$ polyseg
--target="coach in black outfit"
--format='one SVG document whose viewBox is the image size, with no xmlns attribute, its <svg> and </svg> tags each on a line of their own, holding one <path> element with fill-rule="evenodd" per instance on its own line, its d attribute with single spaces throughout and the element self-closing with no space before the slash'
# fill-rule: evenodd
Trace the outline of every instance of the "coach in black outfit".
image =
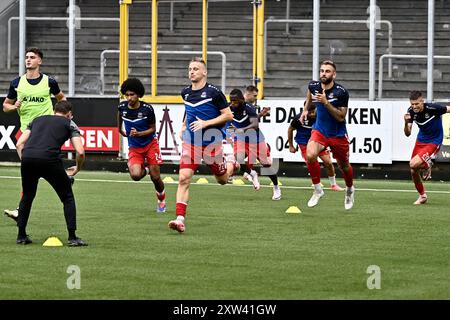
<svg viewBox="0 0 450 320">
<path fill-rule="evenodd" d="M 33 120 L 19 139 L 16 146 L 21 162 L 21 170 L 23 195 L 19 207 L 17 244 L 28 244 L 33 242 L 26 233 L 26 228 L 32 204 L 36 194 L 39 178 L 44 178 L 55 190 L 64 206 L 64 214 L 69 235 L 68 240 L 68 246 L 84 246 L 88 244 L 76 236 L 76 207 L 70 179 L 80 171 L 85 158 L 84 150 L 79 129 L 72 120 L 72 105 L 66 101 L 61 101 L 55 104 L 54 115 L 47 115 L 39 117 Z M 76 166 L 68 168 L 66 173 L 60 158 L 61 147 L 69 137 L 76 152 Z"/>
</svg>

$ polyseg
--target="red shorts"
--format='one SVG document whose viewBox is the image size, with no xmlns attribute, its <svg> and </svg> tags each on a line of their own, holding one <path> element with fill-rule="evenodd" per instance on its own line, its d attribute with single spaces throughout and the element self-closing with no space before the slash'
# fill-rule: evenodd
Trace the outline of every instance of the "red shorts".
<svg viewBox="0 0 450 320">
<path fill-rule="evenodd" d="M 195 146 L 190 144 L 182 143 L 182 153 L 180 161 L 180 169 L 188 168 L 194 171 L 196 170 L 203 160 L 205 164 L 209 166 L 214 175 L 219 176 L 223 176 L 226 172 L 226 164 L 224 160 L 222 148 L 222 143 L 218 144 L 213 144 L 206 146 Z"/>
<path fill-rule="evenodd" d="M 318 131 L 313 129 L 311 136 L 310 141 L 314 141 L 319 143 L 325 147 L 325 148 L 330 147 L 332 154 L 333 152 L 333 157 L 337 160 L 345 162 L 349 162 L 349 142 L 347 136 L 341 137 L 326 137 Z"/>
<path fill-rule="evenodd" d="M 146 158 L 149 165 L 162 165 L 163 162 L 159 147 L 158 141 L 155 137 L 149 144 L 144 147 L 137 148 L 135 147 L 130 147 L 128 154 L 128 164 L 132 165 L 135 164 L 139 164 L 144 165 Z"/>
<path fill-rule="evenodd" d="M 238 162 L 242 162 L 243 158 L 248 157 L 247 164 L 254 164 L 258 160 L 263 167 L 269 167 L 273 164 L 270 155 L 270 149 L 265 141 L 259 142 L 258 144 L 254 143 L 250 143 L 238 140 L 234 141 L 234 152 L 238 161 Z"/>
<path fill-rule="evenodd" d="M 412 153 L 411 159 L 418 155 L 422 160 L 430 165 L 431 161 L 431 158 L 439 151 L 440 147 L 440 145 L 433 144 L 427 143 L 423 143 L 416 141 L 415 146 Z"/>
<path fill-rule="evenodd" d="M 307 145 L 305 145 L 301 144 L 300 146 L 299 144 L 300 151 L 301 149 L 301 154 L 304 160 L 306 161 L 308 159 L 306 158 L 307 152 Z M 329 150 L 327 149 L 325 149 L 321 152 L 320 152 L 318 156 L 320 157 L 325 155 L 329 155 Z"/>
</svg>

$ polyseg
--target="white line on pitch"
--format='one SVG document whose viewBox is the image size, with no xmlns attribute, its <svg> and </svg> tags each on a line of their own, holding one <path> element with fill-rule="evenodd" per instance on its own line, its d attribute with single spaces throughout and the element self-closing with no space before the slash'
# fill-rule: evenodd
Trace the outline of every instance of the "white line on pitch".
<svg viewBox="0 0 450 320">
<path fill-rule="evenodd" d="M 128 183 L 132 184 L 141 183 L 150 183 L 150 181 L 139 181 L 125 180 L 127 181 L 119 180 L 91 179 L 86 179 L 76 178 L 76 181 L 92 182 L 113 183 Z M 411 193 L 416 193 L 416 190 L 392 189 L 385 189 L 363 188 L 358 188 L 356 185 L 356 191 L 381 192 L 388 192 Z M 314 189 L 310 186 L 306 187 L 296 186 L 282 186 L 281 189 L 298 189 L 311 190 Z M 214 182 L 213 183 L 203 184 L 199 184 L 193 183 L 190 185 L 199 186 L 221 186 Z M 426 193 L 446 194 L 450 194 L 450 191 L 437 191 L 427 190 Z M 0 179 L 21 179 L 21 177 L 5 176 L 0 176 Z M 254 187 L 251 185 L 240 185 L 226 184 L 226 186 L 241 187 Z M 165 182 L 165 184 L 179 184 L 176 180 L 175 182 Z M 260 187 L 268 188 L 272 188 L 272 186 L 262 185 Z M 331 190 L 325 187 L 324 190 Z"/>
</svg>

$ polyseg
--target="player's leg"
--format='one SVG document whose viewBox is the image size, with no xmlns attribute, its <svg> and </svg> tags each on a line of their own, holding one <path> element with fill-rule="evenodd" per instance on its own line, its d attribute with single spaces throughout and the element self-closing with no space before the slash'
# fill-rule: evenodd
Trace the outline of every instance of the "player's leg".
<svg viewBox="0 0 450 320">
<path fill-rule="evenodd" d="M 411 158 L 410 163 L 410 168 L 412 179 L 419 194 L 419 198 L 413 204 L 417 205 L 423 204 L 427 202 L 427 197 L 420 172 L 421 170 L 430 168 L 432 164 L 432 158 L 439 150 L 440 145 L 422 143 L 416 142 Z"/>
<path fill-rule="evenodd" d="M 12 219 L 17 223 L 18 217 L 19 206 L 15 209 L 5 209 L 4 212 L 5 216 L 6 216 Z M 22 133 L 23 132 L 19 129 L 17 133 L 17 137 L 15 138 L 19 139 L 19 138 Z M 21 200 L 23 196 L 23 190 L 21 193 Z"/>
<path fill-rule="evenodd" d="M 150 176 L 153 183 L 156 191 L 156 195 L 158 202 L 157 211 L 158 213 L 162 213 L 166 212 L 166 204 L 165 200 L 166 196 L 165 191 L 165 187 L 164 183 L 161 178 L 160 173 L 160 166 L 158 165 L 151 165 L 149 166 L 150 172 Z"/>
<path fill-rule="evenodd" d="M 273 191 L 272 200 L 276 201 L 281 199 L 281 190 L 279 184 L 278 178 L 274 168 L 271 168 L 273 163 L 270 152 L 270 148 L 269 144 L 264 141 L 258 144 L 258 160 L 261 164 L 266 170 L 261 171 L 262 173 L 267 170 L 270 170 L 270 174 L 268 176 L 272 182 L 273 186 Z"/>
<path fill-rule="evenodd" d="M 162 213 L 166 212 L 166 204 L 165 200 L 166 196 L 165 191 L 165 187 L 164 183 L 161 178 L 160 173 L 160 167 L 163 163 L 162 156 L 160 152 L 158 141 L 155 138 L 150 144 L 146 155 L 147 161 L 149 165 L 149 171 L 150 177 L 154 185 L 158 202 L 157 211 L 158 213 Z"/>
<path fill-rule="evenodd" d="M 411 159 L 409 164 L 410 168 L 411 176 L 416 189 L 418 191 L 419 195 L 418 199 L 413 204 L 417 205 L 423 204 L 427 202 L 427 197 L 423 183 L 420 173 L 420 170 L 428 167 L 426 160 L 429 155 L 427 151 L 427 145 L 416 142 L 415 146 L 412 153 Z"/>
<path fill-rule="evenodd" d="M 148 173 L 149 175 L 149 169 L 144 166 L 145 159 L 147 151 L 146 148 L 131 148 L 129 149 L 128 158 L 128 166 L 130 177 L 135 181 L 139 181 L 144 178 Z"/>
<path fill-rule="evenodd" d="M 330 154 L 328 150 L 324 150 L 319 154 L 319 158 L 323 161 L 324 167 L 326 168 L 327 174 L 328 177 L 330 182 L 330 186 L 333 191 L 342 191 L 343 189 L 337 184 L 336 179 L 335 171 L 334 167 Z"/>
<path fill-rule="evenodd" d="M 424 167 L 424 163 L 422 159 L 419 155 L 415 155 L 410 161 L 410 170 L 412 179 L 416 189 L 418 191 L 419 195 L 418 199 L 413 204 L 418 205 L 423 204 L 427 202 L 427 197 L 421 176 L 420 174 L 420 170 Z"/>
<path fill-rule="evenodd" d="M 215 177 L 215 178 L 218 183 L 223 185 L 227 183 L 228 179 L 238 172 L 240 168 L 239 164 L 234 157 L 234 155 L 230 155 L 225 158 L 223 155 L 222 145 L 211 145 L 204 148 L 203 153 L 203 158 L 205 162 L 210 168 Z"/>
<path fill-rule="evenodd" d="M 259 160 L 258 149 L 258 145 L 259 144 L 246 142 L 245 145 L 245 154 L 247 157 L 247 166 L 249 167 L 250 171 L 249 173 L 251 177 L 251 180 L 255 190 L 260 190 L 260 184 L 258 174 L 253 168 L 254 163 L 258 160 Z"/>
<path fill-rule="evenodd" d="M 179 178 L 176 196 L 176 219 L 169 221 L 168 227 L 181 233 L 185 231 L 185 219 L 189 197 L 189 191 L 191 180 L 201 161 L 201 147 L 196 147 L 189 144 L 183 143 L 179 169 Z"/>
<path fill-rule="evenodd" d="M 19 206 L 17 221 L 18 231 L 17 240 L 17 244 L 27 244 L 32 243 L 26 232 L 26 228 L 30 213 L 32 204 L 35 197 L 37 189 L 40 176 L 40 168 L 32 161 L 23 158 L 21 165 L 22 193 L 22 197 Z"/>
<path fill-rule="evenodd" d="M 50 162 L 43 168 L 42 177 L 50 184 L 57 194 L 60 200 L 63 204 L 64 215 L 68 232 L 68 246 L 72 247 L 87 246 L 87 243 L 77 237 L 76 232 L 77 227 L 76 220 L 76 206 L 73 192 L 71 182 L 64 169 L 62 162 L 58 161 L 59 162 Z"/>
<path fill-rule="evenodd" d="M 354 199 L 355 189 L 353 185 L 353 169 L 349 161 L 349 141 L 347 137 L 336 137 L 330 139 L 330 148 L 337 163 L 343 175 L 345 181 L 346 187 L 344 201 L 344 207 L 347 211 L 352 208 L 354 204 Z"/>
<path fill-rule="evenodd" d="M 247 155 L 246 152 L 246 147 L 245 142 L 240 140 L 236 140 L 233 144 L 234 157 L 239 164 L 241 169 L 242 172 L 243 170 L 243 177 L 247 180 L 253 184 L 253 178 L 251 174 L 252 170 L 252 165 L 248 163 L 248 158 L 246 163 L 245 159 Z"/>
<path fill-rule="evenodd" d="M 190 168 L 180 168 L 179 173 L 179 180 L 176 197 L 176 219 L 169 222 L 168 226 L 172 229 L 177 231 L 181 233 L 185 231 L 185 219 L 189 197 L 189 191 L 191 180 L 194 174 L 195 170 Z"/>
<path fill-rule="evenodd" d="M 324 194 L 320 181 L 320 165 L 318 161 L 318 155 L 326 148 L 327 144 L 327 140 L 321 133 L 316 130 L 313 130 L 309 141 L 307 145 L 306 156 L 308 170 L 310 174 L 312 182 L 314 186 L 314 191 L 312 196 L 308 202 L 308 207 L 313 207 L 317 205 L 320 199 Z"/>
</svg>

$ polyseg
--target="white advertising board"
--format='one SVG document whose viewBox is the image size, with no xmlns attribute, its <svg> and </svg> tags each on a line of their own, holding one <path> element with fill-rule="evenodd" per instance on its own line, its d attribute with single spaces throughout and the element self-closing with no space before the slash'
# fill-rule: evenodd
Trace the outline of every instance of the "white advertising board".
<svg viewBox="0 0 450 320">
<path fill-rule="evenodd" d="M 348 135 L 351 143 L 350 148 L 350 163 L 357 163 L 388 164 L 394 161 L 409 161 L 418 130 L 417 126 L 413 125 L 413 131 L 411 137 L 406 137 L 403 132 L 404 122 L 403 117 L 409 106 L 409 101 L 371 101 L 350 99 L 348 113 L 346 118 Z M 272 108 L 269 115 L 261 119 L 260 127 L 272 149 L 272 156 L 287 161 L 304 161 L 299 152 L 293 154 L 289 152 L 287 141 L 287 130 L 292 119 L 303 107 L 303 99 L 281 100 L 259 100 L 259 106 Z M 181 141 L 179 135 L 181 129 L 184 112 L 184 106 L 179 104 L 165 105 L 158 105 L 153 105 L 157 121 L 156 124 L 159 137 L 159 143 L 164 160 L 179 160 L 181 148 Z M 126 139 L 122 139 L 122 157 L 127 158 L 128 151 Z"/>
</svg>

